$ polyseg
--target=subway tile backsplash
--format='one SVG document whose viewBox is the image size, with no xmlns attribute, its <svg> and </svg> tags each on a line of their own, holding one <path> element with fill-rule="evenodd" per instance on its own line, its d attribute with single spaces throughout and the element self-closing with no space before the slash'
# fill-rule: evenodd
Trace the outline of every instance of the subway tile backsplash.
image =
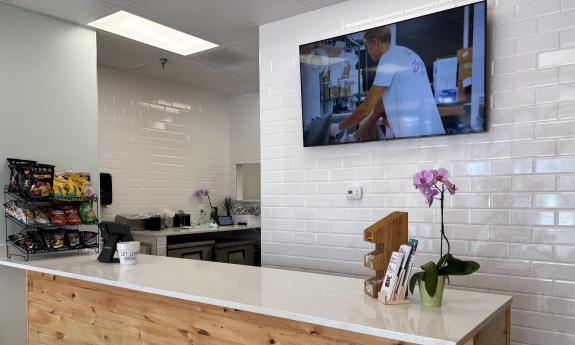
<svg viewBox="0 0 575 345">
<path fill-rule="evenodd" d="M 488 133 L 459 136 L 415 139 L 325 147 L 303 148 L 299 91 L 298 45 L 379 25 L 470 2 L 449 0 L 407 1 L 353 0 L 260 27 L 260 75 L 263 214 L 263 264 L 359 275 L 370 274 L 361 267 L 361 239 L 362 229 L 395 210 L 409 211 L 410 235 L 421 239 L 421 249 L 416 260 L 418 264 L 437 257 L 439 232 L 439 214 L 435 205 L 429 210 L 411 185 L 411 177 L 418 169 L 444 167 L 450 170 L 460 192 L 447 205 L 448 232 L 458 255 L 479 260 L 482 265 L 480 274 L 451 280 L 455 286 L 510 294 L 515 296 L 512 333 L 512 344 L 542 344 L 565 345 L 575 343 L 575 127 L 575 0 L 508 0 L 488 1 L 488 107 Z M 313 210 L 301 215 L 301 223 L 287 230 L 281 209 L 301 207 Z M 364 200 L 348 201 L 343 193 L 349 185 L 362 185 Z M 293 238 L 282 233 L 280 245 L 266 233 L 281 230 L 293 233 Z M 294 194 L 305 198 L 300 206 L 283 197 Z M 281 133 L 291 140 L 276 139 Z"/>
<path fill-rule="evenodd" d="M 102 209 L 103 219 L 112 220 L 116 214 L 153 213 L 162 212 L 166 209 L 190 211 L 194 220 L 198 218 L 200 209 L 209 210 L 206 199 L 202 202 L 193 199 L 192 192 L 197 187 L 209 187 L 213 202 L 218 202 L 224 195 L 235 195 L 235 181 L 233 163 L 259 162 L 259 131 L 257 110 L 257 94 L 250 94 L 229 98 L 182 84 L 141 77 L 100 66 L 98 71 L 99 87 L 99 153 L 100 171 L 113 174 L 114 199 L 112 205 Z"/>
</svg>

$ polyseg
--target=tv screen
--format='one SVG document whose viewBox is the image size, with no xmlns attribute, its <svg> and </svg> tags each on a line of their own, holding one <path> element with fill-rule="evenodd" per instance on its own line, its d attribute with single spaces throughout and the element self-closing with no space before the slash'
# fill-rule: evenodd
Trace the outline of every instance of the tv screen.
<svg viewBox="0 0 575 345">
<path fill-rule="evenodd" d="M 315 146 L 369 141 L 481 132 L 486 130 L 485 101 L 485 82 L 486 2 L 483 1 L 411 19 L 299 46 L 304 146 Z"/>
</svg>

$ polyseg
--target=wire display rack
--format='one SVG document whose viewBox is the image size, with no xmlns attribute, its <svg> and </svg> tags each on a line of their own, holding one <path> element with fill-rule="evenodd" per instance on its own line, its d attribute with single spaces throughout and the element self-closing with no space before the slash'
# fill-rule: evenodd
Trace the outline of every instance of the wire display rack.
<svg viewBox="0 0 575 345">
<path fill-rule="evenodd" d="M 7 185 L 4 188 L 4 205 L 5 227 L 6 256 L 9 260 L 14 256 L 22 257 L 27 261 L 36 256 L 42 256 L 59 253 L 72 253 L 77 252 L 78 256 L 84 250 L 92 249 L 99 253 L 100 243 L 100 233 L 97 224 L 91 225 L 56 225 L 48 223 L 37 223 L 31 220 L 24 221 L 13 216 L 6 211 L 6 205 L 10 200 L 14 200 L 20 204 L 24 208 L 29 208 L 59 204 L 78 204 L 84 202 L 90 202 L 95 203 L 96 216 L 99 218 L 99 205 L 97 196 L 86 198 L 35 198 L 27 197 L 15 192 L 11 192 Z M 97 234 L 95 243 L 83 244 L 73 247 L 66 246 L 58 249 L 47 249 L 45 248 L 32 250 L 14 240 L 19 235 L 33 231 L 39 230 L 49 231 L 58 229 L 75 230 L 83 232 L 91 232 Z M 15 234 L 9 235 L 9 223 L 14 224 L 19 231 Z M 80 226 L 95 226 L 97 231 L 80 230 Z"/>
</svg>

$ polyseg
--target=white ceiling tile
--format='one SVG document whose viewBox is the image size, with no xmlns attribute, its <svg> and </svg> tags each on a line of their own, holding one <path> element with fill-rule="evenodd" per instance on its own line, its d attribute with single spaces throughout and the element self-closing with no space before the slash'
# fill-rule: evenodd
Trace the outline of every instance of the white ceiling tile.
<svg viewBox="0 0 575 345">
<path fill-rule="evenodd" d="M 241 19 L 234 12 L 234 8 L 231 11 L 227 10 L 238 6 L 231 6 L 223 0 L 198 1 L 180 0 L 143 0 L 125 8 L 126 11 L 212 42 L 222 45 L 240 40 L 257 35 L 258 31 L 257 27 L 251 25 L 246 21 Z"/>
<path fill-rule="evenodd" d="M 98 64 L 114 68 L 131 71 L 135 74 L 140 74 L 184 83 L 228 95 L 258 91 L 258 25 L 271 22 L 337 3 L 344 0 L 156 0 L 0 0 L 21 7 L 62 19 L 83 24 L 121 9 L 195 36 L 220 44 L 219 48 L 190 56 L 184 57 L 153 47 L 105 32 L 98 31 Z M 159 59 L 166 56 L 169 60 L 165 70 L 162 70 Z"/>
<path fill-rule="evenodd" d="M 78 23 L 85 24 L 96 18 L 103 16 L 116 10 L 117 6 L 101 0 L 16 0 L 12 0 L 10 3 L 16 6 L 70 21 Z"/>
<path fill-rule="evenodd" d="M 237 66 L 226 69 L 227 71 L 237 75 L 245 77 L 251 80 L 255 80 L 255 81 L 259 80 L 259 60 L 255 60 L 245 65 Z"/>
<path fill-rule="evenodd" d="M 119 69 L 128 70 L 128 71 L 138 69 L 153 64 L 160 64 L 159 58 L 167 58 L 172 62 L 184 58 L 179 55 L 169 52 L 135 41 L 117 36 L 106 32 L 98 31 L 97 40 L 98 64 Z"/>
<path fill-rule="evenodd" d="M 160 64 L 153 64 L 141 69 L 131 72 L 137 75 L 145 75 L 151 77 L 179 82 L 203 89 L 209 89 L 227 95 L 244 93 L 253 91 L 257 87 L 258 83 L 248 78 L 225 71 L 208 66 L 199 62 L 187 59 L 183 59 L 167 64 L 165 69 L 161 68 Z"/>
</svg>

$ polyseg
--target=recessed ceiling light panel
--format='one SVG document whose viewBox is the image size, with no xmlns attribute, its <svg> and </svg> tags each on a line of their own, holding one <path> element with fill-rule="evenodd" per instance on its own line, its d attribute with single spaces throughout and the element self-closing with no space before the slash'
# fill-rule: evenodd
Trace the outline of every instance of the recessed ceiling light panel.
<svg viewBox="0 0 575 345">
<path fill-rule="evenodd" d="M 109 32 L 153 46 L 185 56 L 216 47 L 219 45 L 213 43 L 160 24 L 124 11 L 119 11 L 112 14 L 94 21 L 88 24 L 89 26 Z"/>
</svg>

